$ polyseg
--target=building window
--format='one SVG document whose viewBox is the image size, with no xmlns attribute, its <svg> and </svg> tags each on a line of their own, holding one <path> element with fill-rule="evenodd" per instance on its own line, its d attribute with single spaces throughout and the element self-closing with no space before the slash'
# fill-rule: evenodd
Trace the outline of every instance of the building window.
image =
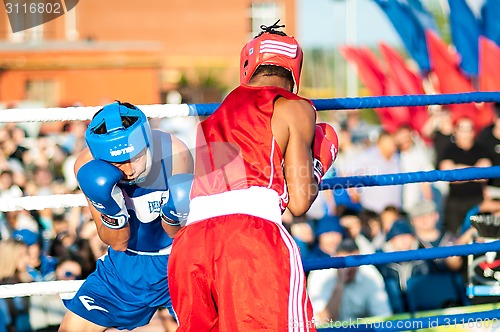
<svg viewBox="0 0 500 332">
<path fill-rule="evenodd" d="M 26 81 L 25 90 L 25 99 L 29 101 L 43 102 L 44 107 L 53 107 L 58 105 L 59 95 L 56 81 L 48 79 L 37 79 Z"/>
<path fill-rule="evenodd" d="M 249 36 L 249 39 L 253 38 L 261 32 L 260 26 L 264 25 L 268 26 L 271 25 L 281 18 L 282 12 L 282 8 L 278 3 L 274 2 L 253 2 L 250 9 L 251 31 L 251 36 Z"/>
</svg>

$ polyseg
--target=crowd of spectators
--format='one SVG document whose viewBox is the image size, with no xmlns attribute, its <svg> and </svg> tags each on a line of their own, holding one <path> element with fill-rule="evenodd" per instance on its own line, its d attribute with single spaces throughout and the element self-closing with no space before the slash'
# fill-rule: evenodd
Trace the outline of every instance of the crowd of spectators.
<svg viewBox="0 0 500 332">
<path fill-rule="evenodd" d="M 285 210 L 282 221 L 298 243 L 304 259 L 388 252 L 469 243 L 474 233 L 465 216 L 475 211 L 495 212 L 499 210 L 498 180 L 447 184 L 440 182 L 321 191 L 308 214 L 295 218 Z M 480 132 L 476 131 L 471 120 L 464 118 L 452 121 L 449 113 L 445 109 L 434 112 L 420 134 L 405 125 L 392 134 L 377 126 L 366 123 L 356 111 L 348 112 L 331 123 L 338 129 L 340 146 L 338 159 L 329 171 L 329 176 L 343 176 L 454 169 L 463 167 L 498 165 L 500 120 Z M 0 284 L 39 281 L 84 279 L 95 267 L 96 260 L 105 253 L 106 247 L 99 239 L 88 209 L 84 207 L 0 212 Z M 432 261 L 415 261 L 347 269 L 312 271 L 308 277 L 308 288 L 317 320 L 345 320 L 371 316 L 382 316 L 411 311 L 416 307 L 411 294 L 417 286 L 414 277 L 425 275 L 446 275 L 465 294 L 465 265 L 462 256 Z M 7 124 L 0 128 L 0 199 L 61 194 L 80 193 L 73 171 L 75 155 L 85 147 L 84 134 L 87 122 L 66 122 L 58 126 L 41 126 L 35 135 L 18 124 Z M 65 310 L 57 296 L 47 295 L 6 299 L 0 299 L 0 331 L 55 331 Z M 171 119 L 152 122 L 158 127 L 169 130 L 182 128 L 174 134 L 188 141 L 194 131 L 193 122 Z M 464 296 L 433 304 L 436 308 L 469 304 Z"/>
</svg>

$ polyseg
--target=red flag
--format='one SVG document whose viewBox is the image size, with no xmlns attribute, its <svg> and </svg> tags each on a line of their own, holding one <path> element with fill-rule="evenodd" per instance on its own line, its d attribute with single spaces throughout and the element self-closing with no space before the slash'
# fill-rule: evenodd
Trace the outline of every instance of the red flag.
<svg viewBox="0 0 500 332">
<path fill-rule="evenodd" d="M 479 40 L 479 91 L 500 91 L 500 47 L 498 46 L 492 41 L 485 37 L 481 36 Z"/>
<path fill-rule="evenodd" d="M 397 84 L 401 92 L 400 94 L 425 94 L 422 84 L 422 80 L 420 76 L 413 71 L 409 69 L 403 57 L 395 49 L 384 43 L 380 43 L 379 47 L 387 65 L 390 78 Z M 429 117 L 426 106 L 418 106 L 416 107 L 409 107 L 409 123 L 411 127 L 420 133 L 422 128 L 427 121 Z"/>
<path fill-rule="evenodd" d="M 383 86 L 385 79 L 385 75 L 380 64 L 374 54 L 372 57 L 366 55 L 370 53 L 369 49 L 364 53 L 353 47 L 345 46 L 340 48 L 340 52 L 347 62 L 356 68 L 358 76 L 363 83 L 373 95 L 382 95 L 384 90 Z"/>
<path fill-rule="evenodd" d="M 381 63 L 377 56 L 368 48 L 358 48 L 357 51 L 361 58 L 372 68 L 378 68 L 382 76 L 383 90 L 381 95 L 392 96 L 397 95 L 401 95 L 404 93 L 393 78 L 389 75 L 386 75 L 384 71 Z M 384 115 L 384 129 L 390 132 L 395 132 L 400 127 L 404 125 L 409 125 L 411 121 L 410 111 L 409 107 L 403 106 L 394 107 L 381 109 L 377 109 L 377 112 L 382 112 Z"/>
<path fill-rule="evenodd" d="M 391 95 L 402 95 L 401 91 L 393 81 L 387 77 L 377 56 L 369 48 L 357 48 L 345 46 L 339 50 L 347 62 L 354 66 L 357 70 L 358 75 L 363 83 L 374 96 Z M 394 132 L 402 125 L 408 124 L 410 120 L 410 115 L 407 107 L 395 107 L 393 108 L 377 108 L 375 109 L 385 130 L 390 132 Z"/>
<path fill-rule="evenodd" d="M 462 74 L 459 68 L 460 59 L 458 53 L 450 49 L 446 43 L 440 39 L 440 37 L 432 31 L 427 30 L 426 35 L 432 71 L 435 73 L 439 82 L 439 92 L 444 93 L 450 93 L 471 92 L 476 91 L 469 79 Z M 474 104 L 450 104 L 449 107 L 452 113 L 453 120 L 464 117 L 468 117 L 474 121 L 477 130 L 480 130 L 484 125 L 484 121 L 479 111 Z"/>
<path fill-rule="evenodd" d="M 413 71 L 409 69 L 404 58 L 399 54 L 397 50 L 384 43 L 380 43 L 379 45 L 382 55 L 386 62 L 388 66 L 389 75 L 395 79 L 396 79 L 399 85 L 402 89 L 405 94 L 424 94 L 424 90 L 422 85 L 422 81 L 420 76 Z"/>
<path fill-rule="evenodd" d="M 460 59 L 458 53 L 450 48 L 438 35 L 431 31 L 426 31 L 426 36 L 428 45 L 432 71 L 437 75 L 439 82 L 439 87 L 442 93 L 449 93 L 470 92 L 475 91 L 471 83 L 459 70 L 459 65 Z"/>
<path fill-rule="evenodd" d="M 392 133 L 394 133 L 399 127 L 411 125 L 411 120 L 410 111 L 409 107 L 405 106 L 399 106 L 397 107 L 386 108 L 388 111 L 386 122 L 390 122 L 390 124 L 387 124 L 384 129 Z M 386 80 L 384 95 L 397 96 L 403 95 L 403 92 L 395 80 L 388 76 Z"/>
</svg>

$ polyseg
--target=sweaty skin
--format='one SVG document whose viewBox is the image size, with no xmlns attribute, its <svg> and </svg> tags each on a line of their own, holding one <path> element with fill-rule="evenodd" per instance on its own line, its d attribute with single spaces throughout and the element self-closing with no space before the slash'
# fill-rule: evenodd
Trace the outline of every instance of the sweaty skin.
<svg viewBox="0 0 500 332">
<path fill-rule="evenodd" d="M 273 134 L 284 156 L 284 172 L 288 190 L 289 198 L 288 208 L 293 215 L 300 216 L 306 212 L 316 197 L 318 192 L 318 185 L 313 175 L 313 166 L 311 146 L 313 141 L 315 129 L 316 113 L 314 109 L 310 103 L 304 100 L 289 100 L 284 98 L 280 98 L 275 101 L 274 107 L 274 111 L 271 123 Z M 289 91 L 293 88 L 289 81 L 280 77 L 272 76 L 257 75 L 252 78 L 248 85 L 253 86 L 274 86 L 281 87 Z"/>
</svg>

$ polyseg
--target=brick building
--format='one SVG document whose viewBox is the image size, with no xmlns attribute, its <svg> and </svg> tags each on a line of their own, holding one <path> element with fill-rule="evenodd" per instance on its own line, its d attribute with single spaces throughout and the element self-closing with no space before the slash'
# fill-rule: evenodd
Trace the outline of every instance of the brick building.
<svg viewBox="0 0 500 332">
<path fill-rule="evenodd" d="M 138 104 L 164 103 L 166 94 L 172 90 L 180 90 L 185 102 L 207 102 L 220 101 L 224 92 L 238 83 L 238 66 L 239 52 L 245 41 L 255 35 L 260 24 L 272 24 L 278 17 L 286 26 L 286 32 L 292 36 L 296 33 L 296 0 L 255 1 L 229 0 L 187 0 L 179 1 L 143 0 L 139 1 L 123 0 L 71 0 L 77 5 L 65 14 L 43 24 L 30 29 L 13 33 L 3 2 L 0 6 L 0 103 L 10 106 L 25 101 L 38 102 L 47 107 L 80 103 L 84 105 L 98 105 L 117 99 L 125 100 Z M 16 19 L 29 21 L 43 19 L 30 13 L 18 13 Z"/>
</svg>

